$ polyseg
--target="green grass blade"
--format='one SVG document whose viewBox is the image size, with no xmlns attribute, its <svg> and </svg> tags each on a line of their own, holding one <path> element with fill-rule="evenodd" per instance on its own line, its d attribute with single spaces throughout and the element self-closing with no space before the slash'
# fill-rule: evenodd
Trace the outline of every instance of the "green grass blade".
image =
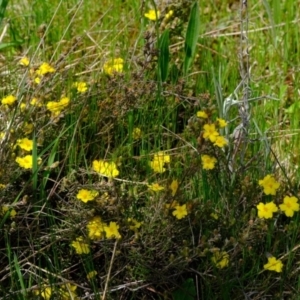
<svg viewBox="0 0 300 300">
<path fill-rule="evenodd" d="M 9 0 L 2 0 L 0 3 L 0 23 L 1 25 L 3 18 L 4 20 L 6 8 L 8 4 Z"/>
<path fill-rule="evenodd" d="M 25 298 L 26 295 L 26 289 L 25 284 L 23 278 L 23 277 L 20 267 L 16 253 L 14 253 L 14 266 L 17 274 L 18 280 L 18 281 L 22 290 L 22 293 Z"/>
<path fill-rule="evenodd" d="M 195 2 L 191 10 L 191 12 L 187 29 L 185 43 L 185 56 L 183 68 L 184 75 L 187 75 L 190 66 L 193 60 L 195 54 L 200 28 L 200 21 L 199 6 L 197 2 Z"/>
<path fill-rule="evenodd" d="M 169 30 L 165 30 L 161 36 L 160 38 L 159 45 L 160 52 L 159 59 L 159 64 L 161 80 L 162 82 L 166 81 L 168 75 L 169 55 Z"/>
</svg>

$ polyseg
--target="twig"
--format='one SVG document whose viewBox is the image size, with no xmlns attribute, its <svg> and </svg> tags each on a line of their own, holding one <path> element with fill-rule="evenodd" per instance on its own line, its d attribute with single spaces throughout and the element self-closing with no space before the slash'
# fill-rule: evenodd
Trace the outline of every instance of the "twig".
<svg viewBox="0 0 300 300">
<path fill-rule="evenodd" d="M 118 240 L 115 241 L 115 242 L 113 251 L 111 259 L 109 268 L 106 281 L 104 290 L 102 298 L 102 300 L 105 300 L 107 291 L 110 278 L 112 268 L 113 264 L 116 251 L 116 247 L 117 247 Z"/>
</svg>

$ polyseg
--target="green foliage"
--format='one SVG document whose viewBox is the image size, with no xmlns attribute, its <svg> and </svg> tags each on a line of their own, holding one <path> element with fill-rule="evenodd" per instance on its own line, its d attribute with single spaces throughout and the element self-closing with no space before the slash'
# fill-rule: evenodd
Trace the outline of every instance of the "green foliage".
<svg viewBox="0 0 300 300">
<path fill-rule="evenodd" d="M 296 299 L 298 295 L 300 246 L 299 200 L 299 106 L 297 102 L 299 87 L 299 31 L 296 26 L 299 1 L 262 1 L 242 9 L 233 1 L 196 2 L 188 0 L 143 2 L 141 7 L 137 1 L 75 1 L 54 0 L 31 3 L 16 1 L 2 2 L 2 15 L 10 15 L 10 28 L 3 37 L 1 52 L 0 143 L 0 298 L 7 299 L 167 299 L 242 299 L 249 298 Z M 249 125 L 243 127 L 245 114 L 242 100 L 250 89 Z M 251 79 L 248 85 L 241 78 L 241 70 L 246 64 L 249 53 Z M 159 11 L 158 19 L 144 16 L 152 9 Z M 245 31 L 240 39 L 241 20 Z"/>
<path fill-rule="evenodd" d="M 168 74 L 169 56 L 169 30 L 165 30 L 162 34 L 160 38 L 159 45 L 159 63 L 160 77 L 162 82 L 165 82 L 167 78 Z"/>
<path fill-rule="evenodd" d="M 192 7 L 191 11 L 185 39 L 185 55 L 183 67 L 183 71 L 186 76 L 187 74 L 191 64 L 194 58 L 196 52 L 197 42 L 199 38 L 200 26 L 200 15 L 198 2 L 195 2 Z"/>
</svg>

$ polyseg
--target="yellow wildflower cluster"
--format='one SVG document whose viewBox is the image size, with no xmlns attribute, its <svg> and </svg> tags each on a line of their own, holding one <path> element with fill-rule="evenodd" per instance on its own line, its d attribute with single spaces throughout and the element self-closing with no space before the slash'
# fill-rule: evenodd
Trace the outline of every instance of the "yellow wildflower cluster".
<svg viewBox="0 0 300 300">
<path fill-rule="evenodd" d="M 149 189 L 155 192 L 158 192 L 164 190 L 164 187 L 160 185 L 157 183 L 152 183 L 154 184 L 149 184 L 148 187 Z"/>
<path fill-rule="evenodd" d="M 228 144 L 228 142 L 222 135 L 221 137 L 219 133 L 216 129 L 216 128 L 215 124 L 206 124 L 202 127 L 204 128 L 203 137 L 204 139 L 208 139 L 209 140 L 216 146 L 222 148 L 226 145 Z M 223 126 L 225 123 L 227 126 L 227 123 L 222 119 L 218 119 L 219 127 Z"/>
<path fill-rule="evenodd" d="M 223 251 L 217 251 L 215 252 L 214 253 L 212 259 L 211 259 L 215 266 L 220 269 L 227 267 L 229 263 L 229 256 L 227 252 Z"/>
<path fill-rule="evenodd" d="M 71 100 L 67 97 L 63 97 L 58 101 L 49 101 L 46 106 L 48 110 L 52 113 L 53 116 L 58 116 L 62 111 L 63 110 L 69 105 L 70 101 Z"/>
<path fill-rule="evenodd" d="M 143 223 L 144 222 L 139 222 L 136 220 L 132 218 L 128 218 L 127 220 L 130 225 L 129 224 L 129 229 L 135 231 L 140 228 Z"/>
<path fill-rule="evenodd" d="M 277 212 L 278 210 L 278 208 L 274 202 L 270 202 L 265 204 L 261 202 L 257 205 L 258 212 L 258 216 L 259 218 L 263 218 L 268 219 L 273 217 L 273 213 Z"/>
<path fill-rule="evenodd" d="M 268 259 L 268 263 L 264 265 L 264 269 L 267 270 L 274 271 L 279 273 L 282 272 L 283 264 L 281 260 L 279 258 L 278 260 L 274 257 L 269 257 Z"/>
<path fill-rule="evenodd" d="M 199 111 L 196 113 L 197 117 L 201 118 L 206 119 L 208 118 L 208 114 L 204 111 L 200 110 L 202 111 Z"/>
<path fill-rule="evenodd" d="M 119 228 L 119 224 L 118 226 L 116 222 L 110 222 L 108 226 L 104 226 L 104 230 L 106 235 L 106 238 L 110 239 L 113 238 L 120 239 L 121 237 L 121 236 L 118 230 Z"/>
<path fill-rule="evenodd" d="M 29 138 L 25 138 L 21 139 L 18 139 L 17 142 L 17 146 L 18 146 L 22 149 L 26 151 L 32 151 L 33 147 L 33 141 L 28 139 Z"/>
<path fill-rule="evenodd" d="M 32 155 L 27 155 L 23 157 L 17 157 L 15 161 L 19 164 L 19 166 L 25 169 L 32 169 L 33 163 L 33 159 L 34 159 Z M 38 158 L 38 164 L 42 163 L 41 162 L 41 158 Z"/>
<path fill-rule="evenodd" d="M 7 105 L 8 106 L 12 105 L 16 102 L 17 98 L 16 97 L 12 95 L 9 95 L 7 96 L 3 98 L 2 98 L 1 102 L 3 105 Z"/>
<path fill-rule="evenodd" d="M 118 230 L 119 228 L 119 224 L 118 226 L 116 222 L 110 222 L 109 225 L 103 222 L 99 216 L 95 216 L 92 220 L 88 222 L 87 226 L 88 234 L 89 238 L 93 240 L 98 240 L 103 238 L 106 236 L 107 239 L 116 238 L 118 239 L 122 237 L 121 236 Z"/>
<path fill-rule="evenodd" d="M 75 81 L 74 86 L 77 90 L 77 92 L 81 93 L 85 93 L 86 92 L 88 88 L 86 83 L 84 82 L 76 82 Z"/>
<path fill-rule="evenodd" d="M 94 160 L 92 164 L 92 169 L 96 172 L 103 176 L 110 178 L 114 178 L 118 176 L 119 174 L 119 170 L 117 169 L 117 165 L 113 162 L 107 162 L 103 160 Z"/>
<path fill-rule="evenodd" d="M 52 295 L 52 291 L 51 287 L 45 284 L 43 284 L 41 288 L 37 290 L 34 291 L 34 293 L 36 296 L 40 296 L 44 299 L 46 300 L 50 300 Z"/>
<path fill-rule="evenodd" d="M 77 286 L 69 283 L 62 285 L 59 291 L 60 300 L 68 300 L 72 299 L 75 300 L 79 300 L 76 293 Z"/>
<path fill-rule="evenodd" d="M 181 206 L 179 205 L 175 206 L 175 210 L 172 212 L 173 216 L 174 216 L 178 219 L 181 219 L 185 217 L 188 213 L 187 209 L 186 204 L 185 204 Z"/>
<path fill-rule="evenodd" d="M 10 210 L 9 215 L 11 219 L 15 218 L 15 217 L 17 213 L 15 210 L 16 209 L 11 209 L 11 211 L 9 207 L 10 206 L 5 205 L 1 207 L 1 211 L 0 211 L 2 216 L 4 215 Z"/>
<path fill-rule="evenodd" d="M 88 254 L 90 251 L 89 244 L 85 242 L 83 236 L 79 236 L 81 237 L 77 237 L 76 240 L 71 243 L 71 245 L 75 250 L 77 254 Z"/>
<path fill-rule="evenodd" d="M 175 11 L 171 10 L 165 15 L 165 19 L 167 20 L 171 18 L 173 16 L 174 12 Z"/>
<path fill-rule="evenodd" d="M 165 164 L 169 164 L 170 162 L 170 156 L 165 153 L 166 152 L 160 151 L 154 155 L 153 160 L 150 161 L 150 167 L 155 171 L 153 172 L 159 173 L 163 173 L 166 171 Z"/>
<path fill-rule="evenodd" d="M 132 136 L 134 140 L 137 140 L 141 138 L 142 134 L 142 130 L 139 128 L 137 127 L 133 129 Z"/>
<path fill-rule="evenodd" d="M 30 71 L 30 73 L 33 78 L 35 83 L 38 84 L 40 83 L 42 78 L 46 75 L 50 73 L 54 73 L 56 71 L 49 63 L 43 62 L 38 68 L 38 69 L 34 71 L 32 68 Z"/>
<path fill-rule="evenodd" d="M 28 57 L 25 56 L 21 58 L 19 62 L 19 63 L 21 66 L 25 66 L 25 67 L 29 66 L 30 62 L 28 58 Z"/>
<path fill-rule="evenodd" d="M 280 210 L 285 213 L 286 217 L 293 217 L 294 213 L 300 210 L 300 208 L 297 197 L 292 196 L 285 196 L 283 200 L 283 203 L 279 205 Z M 264 193 L 267 195 L 276 195 L 276 190 L 280 187 L 280 183 L 275 180 L 273 176 L 274 175 L 267 175 L 261 180 L 259 180 L 259 185 L 263 187 L 264 189 Z M 273 217 L 273 213 L 277 212 L 279 210 L 276 204 L 273 201 L 265 204 L 261 202 L 257 205 L 258 215 L 259 218 L 263 218 L 268 219 Z"/>
<path fill-rule="evenodd" d="M 282 204 L 279 205 L 281 211 L 283 211 L 287 217 L 293 217 L 294 213 L 294 212 L 299 211 L 299 205 L 298 200 L 296 197 L 292 196 L 293 197 L 285 196 Z"/>
<path fill-rule="evenodd" d="M 54 73 L 55 71 L 55 69 L 49 64 L 45 62 L 43 62 L 36 71 L 36 74 L 41 76 L 44 75 L 45 75 L 49 73 Z"/>
<path fill-rule="evenodd" d="M 204 155 L 201 157 L 202 165 L 203 169 L 207 170 L 211 170 L 214 169 L 215 165 L 217 161 L 217 159 L 208 155 Z"/>
<path fill-rule="evenodd" d="M 152 9 L 150 10 L 146 13 L 143 15 L 147 18 L 152 21 L 154 21 L 158 19 L 160 15 L 160 11 L 159 11 Z"/>
<path fill-rule="evenodd" d="M 104 226 L 106 226 L 107 225 L 103 222 L 102 221 L 100 217 L 96 216 L 91 220 L 89 221 L 87 225 L 88 235 L 90 239 L 97 240 L 104 238 Z"/>
<path fill-rule="evenodd" d="M 113 75 L 115 73 L 122 73 L 124 65 L 124 60 L 121 58 L 115 58 L 108 60 L 103 66 L 103 70 L 105 74 L 109 75 Z"/>
<path fill-rule="evenodd" d="M 93 270 L 94 271 L 90 271 L 87 275 L 88 276 L 86 276 L 88 280 L 89 280 L 95 277 L 98 273 L 97 271 Z"/>
<path fill-rule="evenodd" d="M 267 175 L 261 180 L 259 180 L 259 185 L 263 187 L 264 189 L 264 193 L 267 195 L 274 195 L 276 194 L 276 190 L 280 187 L 280 184 L 276 181 L 272 175 Z"/>
<path fill-rule="evenodd" d="M 85 203 L 86 203 L 93 200 L 97 197 L 99 193 L 95 190 L 92 190 L 80 189 L 77 194 L 76 197 L 78 199 Z"/>
<path fill-rule="evenodd" d="M 179 183 L 178 185 L 178 180 L 172 180 L 171 185 L 170 183 L 169 188 L 171 191 L 172 196 L 176 196 L 175 195 L 178 189 Z"/>
</svg>

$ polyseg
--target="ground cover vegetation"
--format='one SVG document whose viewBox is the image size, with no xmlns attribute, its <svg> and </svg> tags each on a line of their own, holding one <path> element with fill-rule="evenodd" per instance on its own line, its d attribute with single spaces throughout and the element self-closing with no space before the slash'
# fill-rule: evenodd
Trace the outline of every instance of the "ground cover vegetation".
<svg viewBox="0 0 300 300">
<path fill-rule="evenodd" d="M 0 70 L 1 79 L 0 130 L 0 299 L 299 299 L 300 280 L 299 205 L 299 29 L 299 1 L 209 1 L 97 1 L 93 0 L 75 1 L 7 1 L 1 1 Z"/>
</svg>

